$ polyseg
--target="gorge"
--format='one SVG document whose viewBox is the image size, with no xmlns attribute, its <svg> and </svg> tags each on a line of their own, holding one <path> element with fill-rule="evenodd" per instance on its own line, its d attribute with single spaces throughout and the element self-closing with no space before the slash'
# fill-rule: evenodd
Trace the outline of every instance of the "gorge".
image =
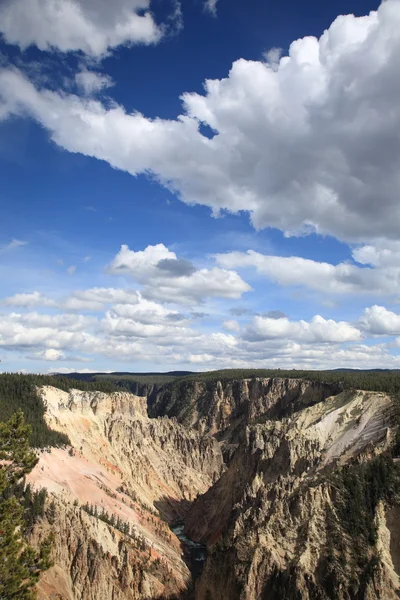
<svg viewBox="0 0 400 600">
<path fill-rule="evenodd" d="M 34 489 L 47 488 L 46 510 L 31 532 L 30 541 L 36 545 L 51 531 L 55 532 L 54 565 L 42 575 L 37 587 L 39 600 L 149 600 L 154 599 L 237 600 L 312 599 L 398 599 L 400 588 L 400 531 L 398 524 L 400 500 L 400 472 L 398 462 L 398 408 L 396 396 L 385 392 L 350 389 L 338 382 L 283 377 L 203 380 L 192 378 L 179 381 L 175 387 L 161 386 L 146 399 L 124 391 L 103 392 L 74 389 L 64 390 L 48 385 L 37 388 L 46 409 L 45 419 L 50 429 L 69 436 L 71 445 L 45 448 L 39 452 L 39 462 L 27 479 Z"/>
</svg>

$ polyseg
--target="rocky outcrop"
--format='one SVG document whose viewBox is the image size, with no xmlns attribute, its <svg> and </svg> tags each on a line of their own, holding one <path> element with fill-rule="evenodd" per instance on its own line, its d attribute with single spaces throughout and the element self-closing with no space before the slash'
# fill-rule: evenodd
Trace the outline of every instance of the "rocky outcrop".
<svg viewBox="0 0 400 600">
<path fill-rule="evenodd" d="M 183 517 L 192 501 L 207 490 L 219 477 L 224 467 L 221 452 L 215 439 L 195 431 L 188 431 L 175 421 L 166 418 L 148 419 L 146 400 L 124 392 L 109 394 L 72 390 L 65 392 L 48 386 L 40 391 L 47 408 L 46 419 L 52 429 L 68 433 L 72 443 L 69 449 L 55 448 L 42 452 L 38 464 L 27 479 L 35 488 L 46 487 L 49 493 L 48 510 L 53 514 L 37 526 L 33 535 L 35 540 L 51 528 L 56 534 L 55 565 L 44 577 L 39 586 L 39 598 L 46 600 L 53 597 L 69 600 L 85 600 L 113 598 L 142 599 L 171 596 L 187 589 L 190 583 L 190 573 L 184 561 L 181 545 L 165 521 Z M 55 589 L 60 596 L 52 596 Z"/>
<path fill-rule="evenodd" d="M 399 580 L 396 568 L 398 557 L 389 530 L 394 521 L 390 502 L 397 503 L 400 490 L 400 474 L 389 457 L 386 461 L 385 452 L 393 439 L 394 407 L 389 396 L 376 393 L 347 391 L 278 420 L 271 420 L 247 426 L 245 439 L 239 446 L 228 469 L 211 489 L 196 501 L 186 522 L 187 533 L 195 539 L 209 544 L 209 553 L 204 570 L 196 588 L 196 600 L 216 599 L 225 600 L 273 600 L 277 598 L 314 600 L 362 598 L 391 600 L 398 597 Z"/>
<path fill-rule="evenodd" d="M 181 558 L 181 550 L 174 536 L 169 535 L 166 527 L 164 543 L 160 545 L 159 535 L 154 544 L 144 537 L 133 537 L 123 534 L 114 527 L 95 517 L 88 514 L 78 506 L 57 495 L 51 495 L 47 507 L 47 515 L 34 530 L 30 541 L 39 543 L 42 538 L 52 530 L 56 535 L 53 550 L 54 566 L 43 574 L 38 585 L 38 596 L 40 600 L 97 600 L 101 599 L 130 600 L 138 600 L 162 597 L 168 598 L 185 592 L 190 584 L 190 573 Z"/>
<path fill-rule="evenodd" d="M 318 403 L 343 390 L 341 384 L 319 382 L 299 379 L 277 378 L 254 378 L 250 379 L 219 381 L 202 381 L 184 380 L 165 386 L 163 390 L 149 396 L 149 411 L 151 416 L 165 415 L 177 418 L 180 423 L 204 433 L 209 433 L 221 442 L 227 461 L 231 457 L 241 438 L 242 433 L 246 425 L 265 420 L 278 420 L 311 405 Z"/>
</svg>

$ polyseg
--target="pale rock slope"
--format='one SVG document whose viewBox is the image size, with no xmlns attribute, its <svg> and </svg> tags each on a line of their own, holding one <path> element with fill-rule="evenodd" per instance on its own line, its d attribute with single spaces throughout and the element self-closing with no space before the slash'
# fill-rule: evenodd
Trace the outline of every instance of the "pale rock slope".
<svg viewBox="0 0 400 600">
<path fill-rule="evenodd" d="M 40 599 L 86 600 L 167 598 L 187 588 L 190 581 L 190 574 L 184 561 L 180 544 L 165 522 L 184 516 L 190 501 L 208 490 L 219 477 L 223 469 L 222 456 L 217 442 L 209 436 L 185 429 L 175 421 L 166 418 L 148 419 L 145 399 L 123 392 L 109 394 L 71 390 L 67 392 L 51 387 L 39 390 L 47 407 L 46 420 L 51 428 L 69 435 L 73 449 L 52 449 L 41 453 L 39 463 L 27 479 L 35 488 L 46 487 L 49 492 L 47 519 L 39 524 L 33 533 L 33 540 L 39 540 L 49 529 L 56 533 L 55 564 L 43 577 L 38 587 Z M 82 509 L 87 505 L 99 514 L 104 512 L 116 522 L 117 528 Z"/>
</svg>

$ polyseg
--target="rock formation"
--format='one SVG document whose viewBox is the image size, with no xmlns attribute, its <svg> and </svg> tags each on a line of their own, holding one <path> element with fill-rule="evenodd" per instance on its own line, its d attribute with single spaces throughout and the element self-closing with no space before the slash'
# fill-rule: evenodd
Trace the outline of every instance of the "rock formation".
<svg viewBox="0 0 400 600">
<path fill-rule="evenodd" d="M 309 381 L 298 379 L 264 378 L 247 379 L 210 382 L 204 381 L 183 380 L 177 384 L 173 383 L 168 385 L 162 391 L 149 396 L 149 411 L 151 416 L 165 415 L 177 418 L 180 423 L 204 433 L 210 433 L 220 441 L 226 458 L 229 459 L 237 445 L 244 427 L 259 418 L 268 419 L 295 412 L 308 405 L 318 403 L 341 391 L 341 384 Z"/>
<path fill-rule="evenodd" d="M 53 429 L 69 433 L 73 449 L 53 449 L 42 452 L 38 464 L 27 480 L 35 487 L 47 487 L 54 515 L 47 524 L 41 523 L 34 532 L 33 538 L 42 536 L 49 528 L 56 532 L 55 565 L 43 578 L 39 586 L 40 598 L 50 600 L 56 591 L 64 600 L 136 599 L 168 597 L 188 588 L 191 576 L 183 559 L 181 545 L 165 522 L 184 516 L 191 501 L 210 487 L 220 475 L 223 465 L 221 452 L 216 441 L 195 431 L 187 431 L 175 421 L 166 418 L 152 419 L 147 418 L 146 400 L 124 392 L 111 394 L 76 391 L 65 392 L 48 386 L 40 391 L 47 408 L 46 420 Z M 124 533 L 127 524 L 129 528 L 128 535 Z M 106 522 L 98 517 L 103 514 Z"/>
<path fill-rule="evenodd" d="M 46 419 L 52 428 L 69 434 L 73 448 L 44 451 L 29 479 L 36 487 L 44 486 L 49 490 L 47 517 L 35 527 L 31 537 L 35 542 L 51 528 L 56 532 L 55 565 L 40 579 L 39 600 L 146 600 L 178 597 L 199 600 L 393 600 L 400 596 L 400 466 L 397 462 L 399 408 L 393 399 L 385 393 L 345 390 L 339 385 L 293 379 L 276 378 L 218 382 L 184 381 L 175 386 L 168 385 L 149 399 L 149 413 L 155 418 L 148 418 L 146 400 L 124 392 L 108 394 L 42 388 L 41 393 L 47 407 Z M 187 536 L 208 545 L 208 556 L 203 571 L 194 586 L 178 540 L 166 524 L 184 518 Z"/>
<path fill-rule="evenodd" d="M 361 598 L 390 600 L 398 597 L 399 587 L 397 542 L 398 538 L 391 505 L 399 500 L 400 474 L 389 457 L 386 461 L 384 453 L 393 440 L 394 408 L 391 398 L 384 394 L 347 391 L 294 413 L 289 406 L 285 416 L 247 426 L 244 437 L 227 470 L 210 490 L 196 501 L 186 522 L 187 532 L 195 539 L 207 542 L 210 549 L 204 570 L 196 588 L 196 600 L 217 599 L 225 600 L 292 599 L 316 600 Z"/>
</svg>

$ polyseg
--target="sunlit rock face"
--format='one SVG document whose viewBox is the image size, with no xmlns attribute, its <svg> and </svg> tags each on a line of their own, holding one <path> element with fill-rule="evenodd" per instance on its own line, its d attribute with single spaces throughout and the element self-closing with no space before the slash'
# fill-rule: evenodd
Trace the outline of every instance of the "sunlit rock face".
<svg viewBox="0 0 400 600">
<path fill-rule="evenodd" d="M 217 442 L 212 438 L 186 429 L 174 420 L 166 418 L 148 419 L 146 399 L 123 392 L 111 394 L 73 390 L 66 392 L 47 386 L 40 391 L 47 408 L 46 420 L 53 429 L 68 433 L 73 449 L 54 448 L 41 453 L 39 462 L 27 480 L 37 488 L 46 487 L 49 493 L 48 512 L 51 502 L 54 515 L 36 527 L 33 538 L 38 539 L 49 529 L 56 532 L 55 566 L 44 575 L 39 585 L 39 598 L 51 600 L 56 592 L 68 600 L 79 600 L 107 598 L 126 599 L 168 597 L 186 590 L 190 584 L 190 573 L 184 561 L 181 544 L 165 523 L 184 516 L 192 500 L 209 489 L 221 474 L 223 467 L 222 455 Z M 107 514 L 108 523 L 98 517 L 103 513 Z M 129 523 L 129 535 L 123 533 Z M 97 515 L 89 514 L 95 510 Z"/>
<path fill-rule="evenodd" d="M 38 586 L 40 600 L 151 599 L 234 600 L 349 600 L 353 598 L 395 600 L 400 592 L 400 540 L 398 520 L 400 501 L 400 473 L 389 454 L 397 434 L 398 406 L 388 394 L 342 389 L 340 385 L 279 378 L 205 383 L 201 381 L 180 382 L 172 397 L 169 387 L 147 399 L 122 392 L 110 394 L 42 388 L 41 393 L 47 407 L 46 419 L 51 427 L 68 434 L 74 447 L 41 452 L 39 463 L 28 479 L 37 487 L 46 486 L 49 492 L 45 518 L 37 524 L 31 536 L 34 543 L 50 530 L 56 531 L 55 564 L 41 579 Z M 183 522 L 187 538 L 207 547 L 204 569 L 193 580 L 183 546 L 167 524 Z"/>
</svg>

